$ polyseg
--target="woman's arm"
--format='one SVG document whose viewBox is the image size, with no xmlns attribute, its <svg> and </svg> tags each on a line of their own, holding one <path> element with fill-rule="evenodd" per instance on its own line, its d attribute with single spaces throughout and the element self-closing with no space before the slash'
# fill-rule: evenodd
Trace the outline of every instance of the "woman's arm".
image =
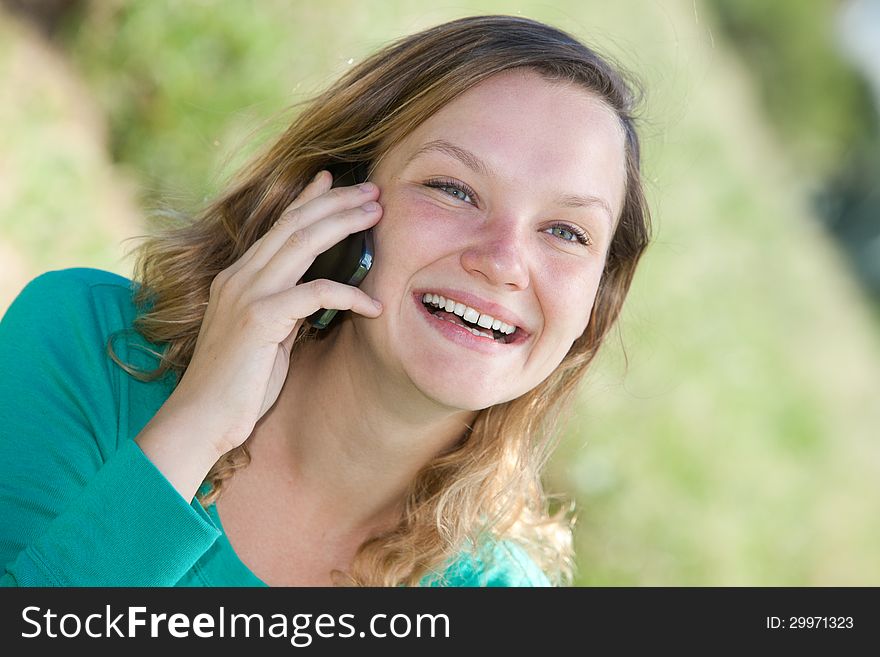
<svg viewBox="0 0 880 657">
<path fill-rule="evenodd" d="M 276 223 L 241 258 L 215 277 L 194 353 L 181 380 L 133 442 L 120 423 L 120 405 L 130 402 L 120 391 L 122 370 L 105 355 L 105 343 L 113 330 L 125 327 L 120 308 L 98 302 L 109 284 L 118 296 L 120 277 L 96 270 L 74 269 L 48 273 L 32 281 L 14 302 L 0 324 L 0 519 L 0 561 L 7 569 L 0 583 L 26 585 L 174 585 L 220 535 L 202 508 L 190 500 L 218 456 L 241 444 L 276 400 L 288 373 L 289 350 L 301 322 L 320 308 L 350 310 L 374 318 L 382 309 L 357 287 L 323 279 L 297 284 L 314 259 L 313 247 L 322 252 L 351 233 L 374 226 L 382 215 L 375 184 L 331 189 L 331 176 L 321 171 L 283 212 Z"/>
<path fill-rule="evenodd" d="M 183 496 L 134 441 L 130 440 L 119 425 L 119 376 L 126 376 L 104 353 L 113 311 L 99 304 L 96 293 L 107 294 L 106 272 L 78 269 L 46 273 L 30 283 L 15 300 L 0 323 L 0 566 L 0 584 L 7 586 L 169 586 L 175 584 L 213 543 L 219 532 L 201 507 Z M 155 433 L 174 430 L 171 424 L 149 423 L 142 433 Z M 183 476 L 186 481 L 201 480 L 196 472 Z"/>
</svg>

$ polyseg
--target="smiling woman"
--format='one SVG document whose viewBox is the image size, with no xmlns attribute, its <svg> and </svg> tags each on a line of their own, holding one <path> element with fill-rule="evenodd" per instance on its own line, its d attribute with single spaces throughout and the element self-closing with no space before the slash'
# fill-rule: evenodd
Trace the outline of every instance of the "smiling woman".
<svg viewBox="0 0 880 657">
<path fill-rule="evenodd" d="M 386 304 L 384 315 L 358 329 L 360 345 L 381 342 L 381 332 L 391 330 L 407 336 L 422 336 L 427 315 L 452 322 L 431 321 L 428 336 L 389 341 L 387 348 L 400 354 L 401 369 L 418 390 L 452 408 L 476 411 L 513 400 L 534 389 L 549 376 L 587 326 L 606 259 L 610 236 L 609 223 L 620 211 L 625 189 L 625 136 L 620 120 L 601 98 L 570 83 L 550 80 L 534 70 L 520 68 L 501 72 L 474 85 L 424 121 L 396 145 L 381 153 L 370 178 L 380 187 L 384 216 L 374 229 L 377 248 L 375 269 L 360 288 Z M 443 311 L 413 313 L 410 304 L 396 304 L 414 287 L 420 302 L 426 292 L 445 298 Z M 496 318 L 517 328 L 503 343 L 472 329 L 485 315 L 484 327 L 489 329 Z M 447 374 L 439 374 L 434 360 L 422 357 L 427 348 L 436 353 Z M 489 356 L 478 359 L 460 346 Z M 438 333 L 453 340 L 431 340 Z"/>
<path fill-rule="evenodd" d="M 0 444 L 3 583 L 10 585 L 252 585 L 517 586 L 567 582 L 571 574 L 571 528 L 565 511 L 554 512 L 540 480 L 559 422 L 607 333 L 616 320 L 651 230 L 642 191 L 631 92 L 617 71 L 583 44 L 555 28 L 522 17 L 488 16 L 460 19 L 400 40 L 353 68 L 306 107 L 285 133 L 242 171 L 234 185 L 187 224 L 153 236 L 141 246 L 133 281 L 95 270 L 76 269 L 47 273 L 27 285 L 0 324 L 3 426 Z M 375 246 L 370 271 L 359 287 L 304 275 L 316 258 L 349 235 L 370 231 Z M 337 321 L 323 330 L 304 321 L 321 308 L 338 310 Z M 369 181 L 353 186 L 327 172 L 364 171 Z"/>
</svg>

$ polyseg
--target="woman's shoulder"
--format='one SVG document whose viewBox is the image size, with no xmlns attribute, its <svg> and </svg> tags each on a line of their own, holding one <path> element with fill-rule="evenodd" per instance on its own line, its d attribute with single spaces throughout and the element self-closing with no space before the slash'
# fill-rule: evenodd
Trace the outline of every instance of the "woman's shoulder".
<svg viewBox="0 0 880 657">
<path fill-rule="evenodd" d="M 522 546 L 511 540 L 496 540 L 484 544 L 479 551 L 464 551 L 457 557 L 441 576 L 427 580 L 429 586 L 472 587 L 546 587 L 552 585 L 547 576 Z"/>
<path fill-rule="evenodd" d="M 9 358 L 21 363 L 27 362 L 30 356 L 47 366 L 52 364 L 95 373 L 105 373 L 105 346 L 110 336 L 127 334 L 137 314 L 133 297 L 134 285 L 129 279 L 106 270 L 78 267 L 45 272 L 31 280 L 13 300 L 0 321 L 0 340 L 10 346 Z"/>
<path fill-rule="evenodd" d="M 4 320 L 13 321 L 20 318 L 31 323 L 31 328 L 38 330 L 41 326 L 48 330 L 64 328 L 63 324 L 92 325 L 106 329 L 115 329 L 127 324 L 133 319 L 135 308 L 132 295 L 134 284 L 127 278 L 109 271 L 94 268 L 76 267 L 45 272 L 32 279 L 15 298 L 4 315 Z"/>
<path fill-rule="evenodd" d="M 106 288 L 117 291 L 130 293 L 133 284 L 128 278 L 112 272 L 96 268 L 82 267 L 74 267 L 48 271 L 37 276 L 28 283 L 19 295 L 39 296 L 74 295 L 74 300 L 81 297 L 90 292 L 95 288 Z"/>
</svg>

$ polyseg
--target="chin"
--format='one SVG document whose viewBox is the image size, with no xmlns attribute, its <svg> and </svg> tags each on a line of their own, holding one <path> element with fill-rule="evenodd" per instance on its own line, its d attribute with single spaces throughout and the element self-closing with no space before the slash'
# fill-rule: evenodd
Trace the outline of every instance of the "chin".
<svg viewBox="0 0 880 657">
<path fill-rule="evenodd" d="M 411 380 L 424 395 L 443 406 L 462 411 L 479 411 L 515 398 L 520 394 L 508 390 L 506 395 L 498 386 L 478 377 L 440 377 L 436 371 L 432 373 L 423 373 L 419 376 L 410 376 Z"/>
<path fill-rule="evenodd" d="M 385 327 L 373 321 L 358 327 L 365 344 L 376 345 L 375 352 L 384 355 L 380 359 L 391 372 L 398 371 L 424 396 L 442 406 L 461 411 L 479 411 L 515 398 L 524 392 L 519 384 L 514 391 L 511 383 L 518 383 L 522 377 L 522 371 L 517 362 L 496 362 L 493 368 L 491 360 L 479 356 L 475 357 L 465 350 L 458 351 L 457 347 L 447 352 L 435 348 L 432 343 L 409 338 L 397 339 L 389 338 Z M 412 336 L 414 331 L 406 331 L 405 335 Z"/>
</svg>

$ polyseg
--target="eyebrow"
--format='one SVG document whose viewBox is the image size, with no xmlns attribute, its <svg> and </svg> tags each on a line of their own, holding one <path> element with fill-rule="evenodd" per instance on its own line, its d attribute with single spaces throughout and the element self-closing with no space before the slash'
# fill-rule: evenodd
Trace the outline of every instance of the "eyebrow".
<svg viewBox="0 0 880 657">
<path fill-rule="evenodd" d="M 489 177 L 497 177 L 497 173 L 481 159 L 470 151 L 440 138 L 426 143 L 408 159 L 407 164 L 408 164 L 422 155 L 431 152 L 439 152 L 450 156 L 459 160 L 475 172 L 481 175 Z"/>
<path fill-rule="evenodd" d="M 405 166 L 424 154 L 431 152 L 438 152 L 452 157 L 460 161 L 477 174 L 487 177 L 498 177 L 496 172 L 484 161 L 475 154 L 468 150 L 443 139 L 436 139 L 426 143 L 407 159 Z M 611 228 L 613 221 L 613 214 L 609 205 L 603 198 L 589 195 L 565 194 L 556 198 L 558 205 L 569 208 L 588 207 L 598 207 L 607 213 L 609 228 Z"/>
</svg>

